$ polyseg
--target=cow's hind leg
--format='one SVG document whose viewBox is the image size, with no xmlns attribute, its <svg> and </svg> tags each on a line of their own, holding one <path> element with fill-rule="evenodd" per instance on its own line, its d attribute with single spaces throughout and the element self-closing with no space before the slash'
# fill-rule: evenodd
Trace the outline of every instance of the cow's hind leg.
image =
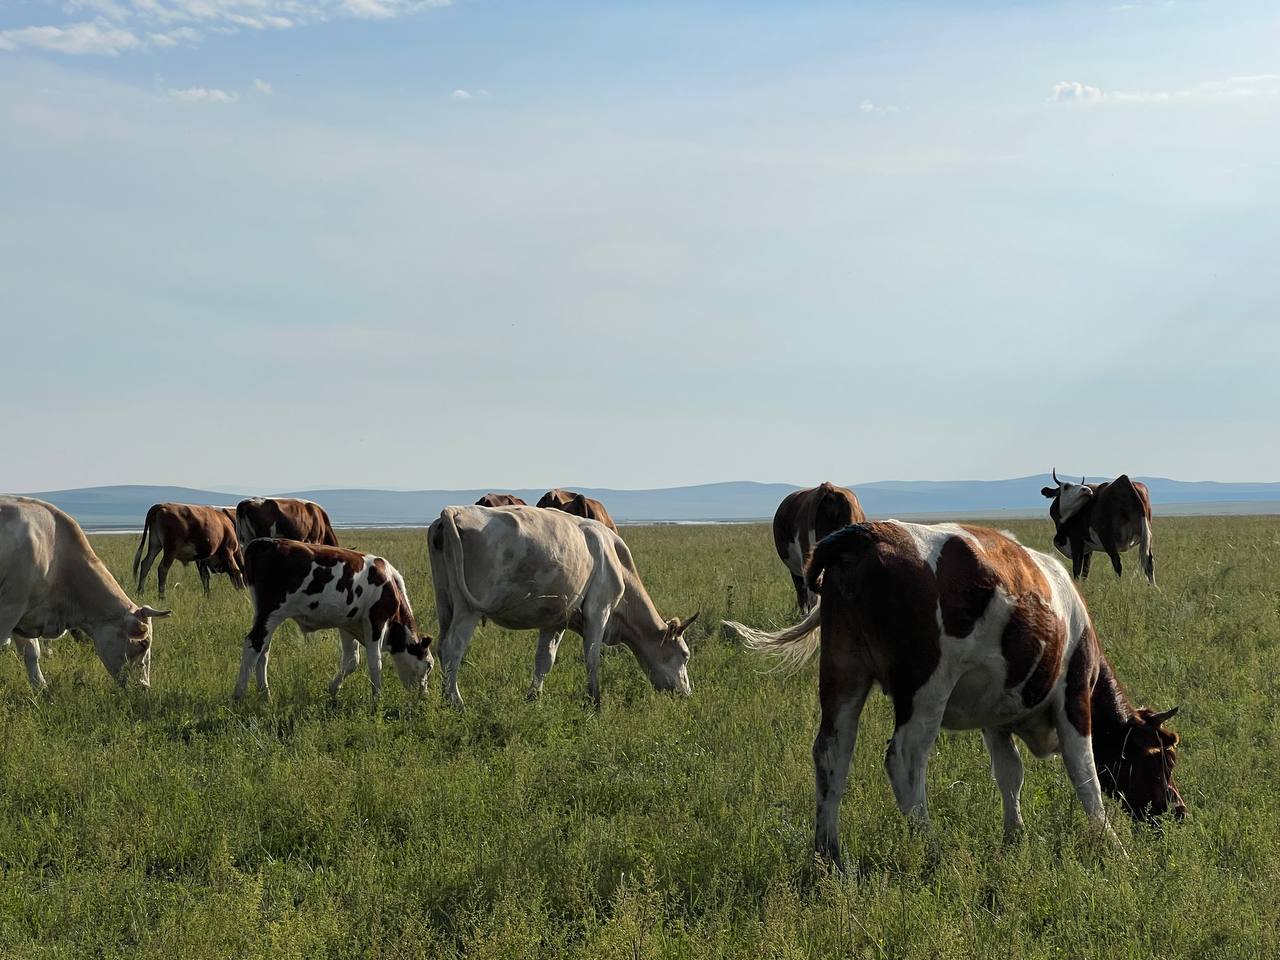
<svg viewBox="0 0 1280 960">
<path fill-rule="evenodd" d="M 819 729 L 812 748 L 815 773 L 816 812 L 815 829 L 815 851 L 817 855 L 830 861 L 840 870 L 844 870 L 839 841 L 839 810 L 846 784 L 849 766 L 856 746 L 860 715 L 872 683 L 870 677 L 841 670 L 824 647 L 820 681 L 821 717 Z"/>
<path fill-rule="evenodd" d="M 157 568 L 158 595 L 163 600 L 165 595 L 168 573 L 174 561 L 171 557 L 166 554 L 161 560 Z"/>
<path fill-rule="evenodd" d="M 1022 835 L 1023 823 L 1020 808 L 1020 795 L 1024 774 L 1022 762 L 1016 745 L 1011 734 L 1006 731 L 984 729 L 983 739 L 990 756 L 992 775 L 1001 793 L 1004 821 L 1004 837 L 1006 842 L 1014 842 Z"/>
<path fill-rule="evenodd" d="M 604 635 L 606 631 L 610 610 L 590 613 L 584 610 L 583 642 L 587 679 L 587 695 L 597 709 L 601 704 L 600 677 L 600 668 Z"/>
<path fill-rule="evenodd" d="M 940 730 L 942 717 L 955 681 L 936 675 L 910 697 L 895 697 L 896 727 L 886 753 L 885 765 L 900 811 L 912 821 L 925 828 L 929 826 L 927 807 L 926 778 L 927 763 Z"/>
<path fill-rule="evenodd" d="M 796 593 L 796 604 L 801 613 L 807 614 L 809 607 L 809 594 L 803 578 L 792 573 L 791 576 Z"/>
<path fill-rule="evenodd" d="M 244 641 L 240 671 L 233 696 L 234 701 L 240 701 L 245 693 L 251 676 L 257 668 L 259 690 L 269 699 L 269 689 L 266 682 L 266 660 L 269 655 L 269 649 L 271 638 L 280 621 L 270 617 L 262 618 L 256 617 Z"/>
<path fill-rule="evenodd" d="M 1122 575 L 1122 563 L 1120 555 L 1117 549 L 1113 546 L 1107 546 L 1106 551 L 1118 578 Z"/>
<path fill-rule="evenodd" d="M 442 639 L 440 654 L 443 667 L 442 676 L 445 699 L 456 708 L 464 705 L 458 684 L 458 676 L 461 664 L 480 618 L 477 614 L 459 612 L 455 612 L 450 620 L 448 632 Z"/>
<path fill-rule="evenodd" d="M 153 534 L 149 539 L 147 554 L 142 558 L 138 575 L 138 593 L 143 592 L 145 581 L 157 555 L 161 552 L 162 546 L 158 537 Z"/>
<path fill-rule="evenodd" d="M 329 685 L 329 691 L 331 696 L 336 698 L 341 685 L 347 677 L 358 669 L 360 660 L 360 643 L 354 635 L 344 630 L 339 630 L 341 651 L 341 657 L 338 670 Z"/>
<path fill-rule="evenodd" d="M 211 576 L 207 561 L 196 561 L 197 570 L 200 578 L 205 596 L 208 597 L 211 592 Z"/>
<path fill-rule="evenodd" d="M 15 636 L 16 646 L 23 659 L 29 682 L 34 692 L 39 693 L 47 691 L 47 683 L 41 671 L 39 663 L 41 648 L 39 639 L 35 638 L 29 639 L 19 636 Z"/>
<path fill-rule="evenodd" d="M 1088 580 L 1091 564 L 1092 550 L 1084 553 L 1080 562 L 1080 569 L 1079 578 Z"/>
<path fill-rule="evenodd" d="M 542 691 L 545 678 L 555 662 L 558 650 L 564 631 L 553 629 L 542 629 L 539 634 L 533 678 L 531 686 L 528 692 L 528 699 L 533 700 L 538 698 Z"/>
</svg>

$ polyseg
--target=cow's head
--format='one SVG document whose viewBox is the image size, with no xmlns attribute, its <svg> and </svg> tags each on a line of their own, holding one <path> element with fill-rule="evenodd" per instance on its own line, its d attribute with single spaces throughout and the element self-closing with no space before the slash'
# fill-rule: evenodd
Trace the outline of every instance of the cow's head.
<svg viewBox="0 0 1280 960">
<path fill-rule="evenodd" d="M 1079 484 L 1059 480 L 1056 476 L 1056 468 L 1053 469 L 1052 476 L 1056 486 L 1052 487 L 1047 486 L 1042 488 L 1042 495 L 1054 501 L 1050 509 L 1050 514 L 1056 523 L 1063 523 L 1081 511 L 1094 495 L 1093 489 L 1086 484 L 1084 476 Z"/>
<path fill-rule="evenodd" d="M 136 663 L 140 667 L 139 683 L 146 688 L 150 684 L 151 620 L 170 617 L 171 611 L 142 606 L 129 612 L 122 617 L 95 629 L 92 636 L 96 652 L 112 677 L 122 684 L 126 677 L 125 666 Z"/>
<path fill-rule="evenodd" d="M 657 691 L 673 691 L 685 696 L 691 695 L 691 684 L 686 669 L 691 654 L 683 633 L 698 619 L 699 611 L 684 619 L 672 618 L 666 622 L 661 641 L 652 652 L 646 666 L 651 682 Z"/>
<path fill-rule="evenodd" d="M 1121 800 L 1134 818 L 1152 820 L 1171 811 L 1178 820 L 1186 816 L 1186 807 L 1175 785 L 1173 775 L 1179 738 L 1176 732 L 1164 729 L 1162 724 L 1177 713 L 1177 707 L 1158 713 L 1147 708 L 1140 708 L 1128 722 L 1121 738 L 1119 755 L 1106 760 L 1099 770 L 1101 782 L 1107 791 Z"/>
<path fill-rule="evenodd" d="M 392 623 L 388 625 L 388 645 L 393 651 L 391 657 L 401 680 L 408 692 L 422 694 L 426 692 L 429 678 L 434 666 L 434 660 L 429 648 L 433 638 L 428 635 L 415 636 L 409 628 L 401 624 Z M 399 643 L 391 635 L 392 631 L 398 632 Z M 396 650 L 397 645 L 402 649 Z"/>
</svg>

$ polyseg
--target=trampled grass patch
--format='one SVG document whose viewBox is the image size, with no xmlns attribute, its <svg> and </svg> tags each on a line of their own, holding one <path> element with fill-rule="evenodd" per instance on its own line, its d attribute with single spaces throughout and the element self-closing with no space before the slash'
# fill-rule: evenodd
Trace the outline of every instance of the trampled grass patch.
<svg viewBox="0 0 1280 960">
<path fill-rule="evenodd" d="M 1267 957 L 1280 955 L 1280 809 L 1275 773 L 1280 737 L 1280 518 L 1158 519 L 1156 591 L 1132 568 L 1117 582 L 1102 557 L 1083 590 L 1108 653 L 1133 700 L 1163 708 L 1181 703 L 1179 782 L 1191 815 L 1159 834 L 1118 821 L 1131 858 L 1122 861 L 1093 843 L 1060 762 L 1027 759 L 1023 844 L 1002 846 L 999 800 L 978 733 L 943 734 L 929 769 L 930 804 L 943 854 L 935 866 L 898 813 L 880 763 L 892 716 L 882 695 L 869 701 L 842 811 L 842 838 L 853 878 L 833 879 L 810 860 L 813 824 L 810 748 L 817 718 L 815 667 L 787 679 L 767 672 L 715 626 L 726 615 L 764 627 L 793 621 L 793 591 L 764 526 L 652 527 L 623 529 L 648 587 L 663 615 L 703 614 L 693 633 L 690 701 L 655 694 L 627 651 L 607 650 L 602 671 L 603 709 L 587 708 L 580 642 L 568 635 L 540 702 L 525 703 L 536 637 L 488 626 L 478 631 L 462 671 L 465 712 L 443 706 L 436 675 L 428 698 L 415 702 L 390 674 L 375 713 L 363 668 L 331 704 L 325 688 L 338 663 L 336 637 L 283 627 L 272 646 L 272 702 L 229 703 L 250 604 L 221 577 L 205 599 L 193 568 L 176 568 L 169 584 L 173 618 L 158 624 L 152 690 L 116 689 L 91 651 L 61 640 L 45 668 L 52 696 L 33 700 L 17 656 L 0 656 L 0 867 L 0 957 L 20 957 L 822 956 L 887 957 Z M 404 573 L 420 620 L 436 633 L 424 531 L 340 531 L 344 544 L 384 554 Z M 135 543 L 131 537 L 93 536 L 94 546 L 124 585 Z M 1030 546 L 1049 544 L 1048 522 L 1006 523 Z"/>
</svg>

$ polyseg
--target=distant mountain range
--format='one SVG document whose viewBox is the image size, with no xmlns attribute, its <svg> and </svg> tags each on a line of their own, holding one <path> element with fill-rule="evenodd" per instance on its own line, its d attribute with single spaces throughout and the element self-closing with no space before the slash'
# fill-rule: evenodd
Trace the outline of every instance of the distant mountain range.
<svg viewBox="0 0 1280 960">
<path fill-rule="evenodd" d="M 1048 474 L 995 481 L 883 481 L 853 485 L 867 513 L 874 517 L 913 517 L 917 518 L 1026 516 L 1047 514 L 1047 504 L 1039 490 L 1052 482 Z M 771 518 L 780 500 L 797 486 L 739 481 L 645 490 L 621 490 L 585 487 L 570 488 L 601 500 L 619 522 L 699 522 L 759 520 Z M 164 501 L 234 505 L 243 495 L 171 486 L 122 485 L 31 493 L 60 507 L 90 530 L 139 529 L 150 504 Z M 337 526 L 425 525 L 438 516 L 443 506 L 472 503 L 489 490 L 429 490 L 408 492 L 364 489 L 283 491 L 279 495 L 312 499 L 324 506 Z M 1143 477 L 1158 513 L 1207 514 L 1280 513 L 1280 483 L 1189 482 Z M 546 491 L 541 489 L 504 490 L 533 503 Z"/>
</svg>

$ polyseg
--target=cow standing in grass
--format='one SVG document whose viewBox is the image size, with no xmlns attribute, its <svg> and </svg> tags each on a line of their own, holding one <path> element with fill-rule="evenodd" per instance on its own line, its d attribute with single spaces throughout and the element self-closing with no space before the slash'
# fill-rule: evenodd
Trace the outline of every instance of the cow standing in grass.
<svg viewBox="0 0 1280 960">
<path fill-rule="evenodd" d="M 312 501 L 300 499 L 255 497 L 240 501 L 236 508 L 236 529 L 242 550 L 255 538 L 272 537 L 338 547 L 338 542 L 328 515 L 322 507 Z"/>
<path fill-rule="evenodd" d="M 1065 556 L 1072 560 L 1073 578 L 1088 578 L 1092 552 L 1106 552 L 1118 577 L 1122 572 L 1120 553 L 1138 545 L 1140 566 L 1151 584 L 1155 583 L 1152 544 L 1152 513 L 1148 488 L 1124 474 L 1112 481 L 1092 484 L 1063 482 L 1056 478 L 1056 467 L 1052 473 L 1055 486 L 1042 488 L 1042 495 L 1051 500 L 1050 515 L 1055 525 L 1054 546 Z"/>
<path fill-rule="evenodd" d="M 1090 819 L 1105 824 L 1103 791 L 1119 799 L 1135 818 L 1155 817 L 1171 809 L 1180 818 L 1186 810 L 1172 778 L 1178 736 L 1161 726 L 1175 711 L 1160 713 L 1131 706 L 1101 648 L 1087 610 L 1063 567 L 1049 556 L 1025 548 L 1009 535 L 983 528 L 948 524 L 928 526 L 889 521 L 852 525 L 818 543 L 806 572 L 808 587 L 820 593 L 820 604 L 798 625 L 771 635 L 730 622 L 752 649 L 799 663 L 820 653 L 819 693 L 822 717 L 813 749 L 816 786 L 816 851 L 840 866 L 838 813 L 865 699 L 875 683 L 894 701 L 895 728 L 884 763 L 902 814 L 928 824 L 924 770 L 940 728 L 981 729 L 1003 801 L 1005 836 L 1017 836 L 1022 826 L 1019 798 L 1024 769 L 1013 736 L 1018 736 L 1037 757 L 1061 752 L 1070 779 Z"/>
<path fill-rule="evenodd" d="M 615 533 L 619 532 L 618 528 L 608 511 L 600 501 L 574 492 L 557 488 L 549 491 L 540 498 L 537 504 L 539 508 L 559 510 L 576 516 L 599 521 Z"/>
<path fill-rule="evenodd" d="M 210 594 L 211 573 L 225 573 L 236 589 L 243 589 L 242 557 L 235 524 L 235 513 L 231 508 L 177 503 L 160 503 L 152 506 L 147 513 L 142 534 L 133 560 L 133 573 L 139 593 L 143 591 L 146 578 L 157 555 L 163 554 L 156 569 L 159 598 L 164 599 L 169 570 L 174 562 L 195 563 L 206 596 Z"/>
<path fill-rule="evenodd" d="M 360 645 L 365 648 L 375 703 L 380 694 L 382 655 L 388 652 L 405 687 L 412 692 L 424 692 L 433 663 L 429 637 L 419 635 L 402 576 L 389 562 L 380 557 L 341 548 L 270 538 L 252 540 L 245 549 L 245 575 L 254 607 L 254 619 L 244 642 L 241 667 L 234 694 L 237 701 L 244 697 L 251 674 L 256 673 L 257 686 L 262 696 L 270 698 L 267 673 L 272 635 L 285 620 L 293 619 L 305 633 L 336 627 L 342 641 L 342 662 L 328 689 L 334 697 L 346 677 L 360 666 Z"/>
<path fill-rule="evenodd" d="M 475 505 L 489 507 L 512 506 L 525 506 L 528 504 L 522 499 L 514 495 L 492 492 L 486 494 L 476 501 Z"/>
<path fill-rule="evenodd" d="M 482 617 L 508 629 L 538 629 L 539 639 L 530 698 L 540 694 L 546 674 L 554 663 L 562 634 L 567 628 L 583 636 L 589 696 L 598 705 L 600 701 L 599 670 L 602 645 L 626 644 L 657 689 L 689 694 L 688 647 L 682 635 L 698 615 L 667 620 L 661 618 L 643 585 L 626 543 L 601 523 L 556 511 L 519 508 L 449 507 L 429 529 L 428 542 L 440 629 L 440 648 L 446 696 L 455 706 L 463 704 L 457 681 L 460 662 Z"/>
<path fill-rule="evenodd" d="M 128 664 L 137 664 L 141 686 L 149 686 L 152 636 L 151 620 L 170 616 L 169 612 L 133 604 L 98 557 L 75 520 L 49 503 L 26 497 L 0 496 L 0 638 L 15 638 L 33 690 L 42 691 L 47 685 L 39 664 L 42 638 L 54 638 L 69 630 L 88 636 L 109 674 L 123 684 Z"/>
<path fill-rule="evenodd" d="M 813 606 L 814 596 L 806 587 L 804 575 L 807 558 L 814 545 L 829 534 L 846 526 L 866 519 L 856 495 L 849 489 L 825 482 L 814 488 L 797 490 L 787 495 L 777 509 L 773 522 L 773 534 L 776 552 L 790 573 L 796 593 L 798 609 L 806 614 Z"/>
</svg>

